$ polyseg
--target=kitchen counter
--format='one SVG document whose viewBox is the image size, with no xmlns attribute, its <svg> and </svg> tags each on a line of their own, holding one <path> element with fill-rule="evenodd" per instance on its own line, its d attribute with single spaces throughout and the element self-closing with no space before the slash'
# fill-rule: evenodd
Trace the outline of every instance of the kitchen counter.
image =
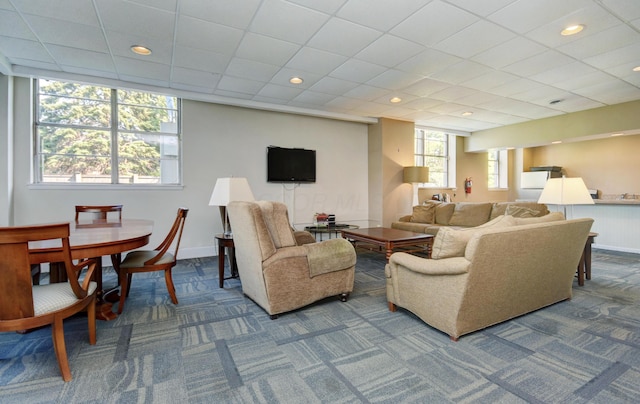
<svg viewBox="0 0 640 404">
<path fill-rule="evenodd" d="M 640 199 L 594 199 L 595 204 L 602 205 L 640 205 Z"/>
</svg>

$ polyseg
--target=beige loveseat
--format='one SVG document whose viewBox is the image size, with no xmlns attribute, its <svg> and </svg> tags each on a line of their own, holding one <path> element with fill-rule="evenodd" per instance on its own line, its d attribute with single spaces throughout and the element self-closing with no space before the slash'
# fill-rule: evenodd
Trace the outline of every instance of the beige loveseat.
<svg viewBox="0 0 640 404">
<path fill-rule="evenodd" d="M 391 224 L 392 228 L 435 235 L 441 227 L 445 226 L 457 228 L 475 227 L 486 223 L 502 215 L 508 215 L 516 217 L 534 217 L 543 216 L 550 213 L 546 205 L 533 202 L 491 202 L 483 203 L 461 202 L 450 202 L 426 201 L 421 205 L 414 206 L 412 214 L 401 217 L 398 221 Z"/>
<path fill-rule="evenodd" d="M 425 259 L 405 253 L 393 253 L 385 269 L 387 296 L 390 311 L 395 311 L 398 306 L 407 309 L 431 326 L 446 333 L 454 340 L 463 335 L 516 317 L 572 297 L 572 287 L 573 279 L 593 221 L 588 219 L 562 220 L 520 225 L 536 219 L 503 219 L 497 218 L 498 222 L 512 222 L 487 227 L 457 231 L 465 234 L 451 235 L 456 231 L 449 229 L 438 234 L 434 243 L 434 253 L 449 257 L 440 259 Z M 453 248 L 447 243 L 439 243 L 438 238 L 445 235 L 453 242 L 456 237 L 469 242 L 459 242 L 457 247 Z M 439 254 L 438 248 L 448 249 L 447 254 Z"/>
</svg>

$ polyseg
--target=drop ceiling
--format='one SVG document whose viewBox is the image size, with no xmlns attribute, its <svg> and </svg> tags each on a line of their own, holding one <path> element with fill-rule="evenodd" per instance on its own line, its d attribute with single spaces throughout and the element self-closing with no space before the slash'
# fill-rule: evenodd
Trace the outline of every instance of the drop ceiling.
<svg viewBox="0 0 640 404">
<path fill-rule="evenodd" d="M 5 75 L 69 79 L 159 91 L 197 100 L 364 121 L 381 117 L 412 121 L 419 125 L 471 132 L 640 99 L 640 73 L 632 69 L 640 65 L 640 0 L 213 0 L 0 0 L 0 72 Z M 586 28 L 575 36 L 560 36 L 563 27 L 582 23 Z M 143 45 L 153 50 L 150 56 L 132 54 L 131 45 Z M 303 78 L 302 84 L 289 83 L 291 77 Z M 400 97 L 400 102 L 390 103 L 392 97 Z"/>
</svg>

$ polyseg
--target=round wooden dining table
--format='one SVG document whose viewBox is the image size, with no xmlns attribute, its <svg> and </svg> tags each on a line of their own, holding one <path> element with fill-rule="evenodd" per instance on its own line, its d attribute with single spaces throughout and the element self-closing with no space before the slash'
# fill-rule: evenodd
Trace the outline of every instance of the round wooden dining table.
<svg viewBox="0 0 640 404">
<path fill-rule="evenodd" d="M 112 304 L 104 299 L 106 292 L 103 287 L 102 280 L 102 256 L 108 256 L 122 253 L 142 247 L 149 243 L 149 239 L 153 228 L 153 221 L 140 219 L 123 219 L 118 221 L 102 220 L 74 221 L 70 223 L 70 235 L 69 239 L 72 257 L 74 259 L 92 258 L 96 260 L 95 280 L 97 284 L 98 296 L 96 318 L 103 320 L 112 320 L 118 316 L 112 310 Z M 51 261 L 54 252 L 61 246 L 52 244 L 50 240 L 42 242 L 33 242 L 29 243 L 31 263 L 36 264 L 50 262 L 50 283 L 66 281 L 66 271 L 63 265 Z M 113 262 L 113 266 L 117 269 L 119 262 Z"/>
</svg>

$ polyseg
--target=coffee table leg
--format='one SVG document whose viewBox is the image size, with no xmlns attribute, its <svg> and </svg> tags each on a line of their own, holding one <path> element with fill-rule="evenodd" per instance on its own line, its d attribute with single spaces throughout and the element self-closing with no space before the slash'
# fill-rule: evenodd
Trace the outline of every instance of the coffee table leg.
<svg viewBox="0 0 640 404">
<path fill-rule="evenodd" d="M 223 288 L 224 286 L 224 270 L 225 252 L 225 248 L 222 242 L 222 240 L 218 240 L 218 254 L 219 276 L 219 288 Z"/>
</svg>

